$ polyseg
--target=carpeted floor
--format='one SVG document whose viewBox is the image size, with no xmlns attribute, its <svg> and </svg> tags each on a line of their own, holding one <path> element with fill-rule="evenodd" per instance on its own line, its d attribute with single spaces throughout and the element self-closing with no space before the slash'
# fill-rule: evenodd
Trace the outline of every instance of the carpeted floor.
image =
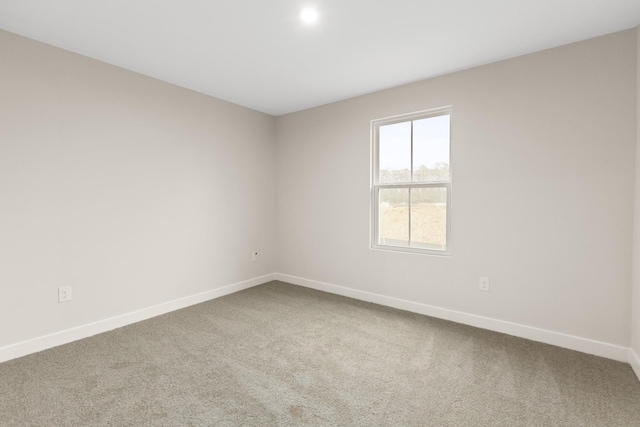
<svg viewBox="0 0 640 427">
<path fill-rule="evenodd" d="M 543 344 L 319 292 L 277 281 L 63 346 L 0 364 L 0 426 L 253 426 L 308 425 L 335 426 L 640 426 L 640 383 L 628 365 Z"/>
</svg>

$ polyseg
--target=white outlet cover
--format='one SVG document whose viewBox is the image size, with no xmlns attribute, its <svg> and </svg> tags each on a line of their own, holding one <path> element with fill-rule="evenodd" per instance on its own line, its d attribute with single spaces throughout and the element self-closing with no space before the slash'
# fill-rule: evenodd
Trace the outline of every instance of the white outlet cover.
<svg viewBox="0 0 640 427">
<path fill-rule="evenodd" d="M 488 277 L 480 277 L 479 280 L 479 289 L 480 291 L 489 292 L 490 290 L 490 282 Z"/>
<path fill-rule="evenodd" d="M 59 287 L 58 290 L 58 301 L 59 303 L 71 301 L 72 299 L 72 291 L 71 286 L 65 286 L 63 287 Z"/>
</svg>

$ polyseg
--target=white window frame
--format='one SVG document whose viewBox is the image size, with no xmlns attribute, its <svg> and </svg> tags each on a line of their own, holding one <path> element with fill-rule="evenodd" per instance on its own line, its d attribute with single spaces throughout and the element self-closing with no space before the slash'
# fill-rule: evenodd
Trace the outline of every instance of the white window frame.
<svg viewBox="0 0 640 427">
<path fill-rule="evenodd" d="M 382 126 L 440 116 L 449 114 L 451 130 L 453 117 L 451 106 L 438 108 L 384 118 L 371 121 L 371 245 L 371 249 L 387 250 L 392 251 L 441 256 L 451 256 L 451 200 L 452 188 L 451 131 L 449 139 L 449 179 L 444 181 L 410 182 L 387 184 L 379 184 L 379 128 Z M 412 188 L 446 188 L 446 245 L 445 250 L 388 245 L 379 243 L 379 196 L 380 190 L 390 188 L 409 188 L 409 242 L 411 237 L 411 221 L 410 196 Z M 413 178 L 413 139 L 411 145 L 411 175 Z"/>
</svg>

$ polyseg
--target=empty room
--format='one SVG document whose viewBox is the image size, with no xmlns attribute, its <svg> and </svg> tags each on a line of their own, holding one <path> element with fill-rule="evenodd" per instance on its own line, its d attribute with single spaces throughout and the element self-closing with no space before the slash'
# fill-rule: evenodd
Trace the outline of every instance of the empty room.
<svg viewBox="0 0 640 427">
<path fill-rule="evenodd" d="M 626 0 L 494 1 L 379 0 L 163 1 L 0 1 L 0 426 L 640 426 L 640 2 Z"/>
</svg>

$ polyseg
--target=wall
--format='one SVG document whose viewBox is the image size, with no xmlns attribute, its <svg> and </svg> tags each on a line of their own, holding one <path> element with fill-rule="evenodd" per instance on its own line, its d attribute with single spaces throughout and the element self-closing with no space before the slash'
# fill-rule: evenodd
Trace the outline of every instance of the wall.
<svg viewBox="0 0 640 427">
<path fill-rule="evenodd" d="M 637 76 L 636 83 L 637 102 L 636 115 L 636 136 L 637 140 L 636 151 L 636 175 L 635 198 L 634 224 L 633 263 L 632 301 L 631 352 L 630 363 L 640 379 L 640 171 L 640 65 L 640 26 L 636 30 L 637 38 L 636 49 L 636 53 L 637 64 L 636 69 Z"/>
<path fill-rule="evenodd" d="M 640 114 L 638 31 L 631 30 L 285 116 L 278 119 L 1 31 L 0 53 L 0 229 L 0 362 L 23 342 L 101 322 L 160 305 L 267 281 L 274 270 L 285 278 L 360 297 L 383 296 L 443 309 L 436 313 L 463 313 L 625 347 L 640 355 L 640 268 L 634 259 L 633 300 L 631 304 L 632 243 L 640 244 L 640 208 L 636 208 L 636 234 L 632 240 L 634 169 Z M 453 257 L 445 258 L 369 250 L 369 121 L 374 118 L 453 104 Z M 57 304 L 57 287 L 72 285 L 73 302 Z M 477 276 L 491 276 L 492 293 L 477 292 Z M 260 262 L 251 264 L 248 253 L 260 250 Z"/>
<path fill-rule="evenodd" d="M 636 109 L 635 82 L 636 30 L 630 30 L 280 117 L 276 121 L 279 255 L 278 270 L 284 279 L 340 293 L 412 308 L 401 301 L 425 305 L 425 310 L 482 325 L 525 326 L 531 334 L 551 332 L 561 345 L 574 338 L 588 347 L 592 344 L 606 347 L 602 354 L 626 359 L 630 336 L 630 299 Z M 370 250 L 370 120 L 447 105 L 453 105 L 452 128 L 452 258 Z M 491 278 L 491 293 L 478 292 L 478 276 Z"/>
<path fill-rule="evenodd" d="M 274 271 L 275 210 L 274 163 L 275 118 L 5 32 L 0 32 L 0 195 L 0 348 L 55 333 L 260 277 Z M 57 287 L 72 285 L 73 301 L 57 304 Z M 260 261 L 252 264 L 249 256 L 254 249 L 260 251 Z"/>
</svg>

